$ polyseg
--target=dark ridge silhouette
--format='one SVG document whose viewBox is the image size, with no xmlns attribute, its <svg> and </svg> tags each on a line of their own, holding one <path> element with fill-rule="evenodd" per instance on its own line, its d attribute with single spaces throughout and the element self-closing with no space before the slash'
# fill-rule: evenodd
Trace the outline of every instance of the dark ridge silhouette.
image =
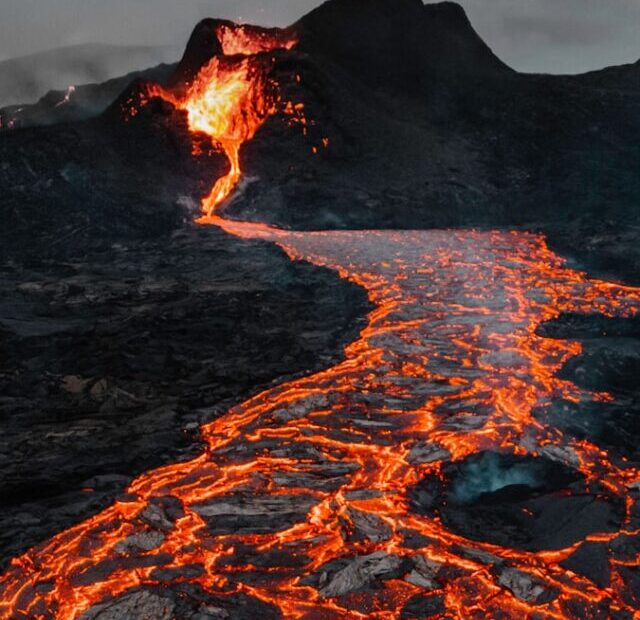
<svg viewBox="0 0 640 620">
<path fill-rule="evenodd" d="M 197 24 L 188 42 L 184 53 L 173 76 L 169 82 L 170 87 L 191 82 L 195 77 L 201 68 L 209 62 L 214 56 L 222 53 L 222 46 L 216 35 L 216 27 L 225 22 L 217 19 L 205 19 Z"/>
<path fill-rule="evenodd" d="M 50 91 L 64 90 L 73 85 L 100 83 L 165 62 L 175 62 L 179 56 L 179 47 L 122 46 L 98 44 L 83 44 L 59 48 L 0 61 L 0 107 L 11 105 L 21 105 L 34 103 Z"/>
<path fill-rule="evenodd" d="M 622 65 L 609 67 L 599 70 L 575 76 L 575 80 L 579 82 L 589 83 L 591 86 L 600 88 L 621 90 L 640 91 L 640 59 L 636 62 Z"/>
<path fill-rule="evenodd" d="M 375 87 L 396 86 L 407 92 L 429 88 L 436 78 L 455 84 L 461 79 L 481 80 L 510 74 L 511 70 L 495 56 L 474 30 L 462 7 L 452 2 L 424 5 L 418 0 L 401 0 L 395 3 L 384 0 L 330 0 L 304 17 L 294 26 L 300 33 L 300 49 L 313 54 L 320 54 L 339 64 L 342 68 L 356 74 Z"/>
</svg>

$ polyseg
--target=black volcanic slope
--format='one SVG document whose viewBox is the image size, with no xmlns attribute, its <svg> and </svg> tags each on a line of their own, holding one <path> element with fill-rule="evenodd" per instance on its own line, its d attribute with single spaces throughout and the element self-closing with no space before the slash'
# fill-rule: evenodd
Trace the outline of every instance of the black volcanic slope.
<svg viewBox="0 0 640 620">
<path fill-rule="evenodd" d="M 626 239 L 640 222 L 640 72 L 637 64 L 576 76 L 524 75 L 508 69 L 482 42 L 459 6 L 451 2 L 424 6 L 417 0 L 385 1 L 333 0 L 305 17 L 295 26 L 300 34 L 299 52 L 280 65 L 280 81 L 286 85 L 293 67 L 302 77 L 301 86 L 287 89 L 289 95 L 306 103 L 308 117 L 316 122 L 308 139 L 281 132 L 274 119 L 243 151 L 248 174 L 264 179 L 227 209 L 232 216 L 264 220 L 297 228 L 336 228 L 478 226 L 525 226 L 546 229 L 561 249 L 592 260 L 594 266 L 634 277 L 640 264 L 634 244 Z M 330 146 L 313 157 L 310 142 L 319 146 L 322 137 L 330 138 Z"/>
</svg>

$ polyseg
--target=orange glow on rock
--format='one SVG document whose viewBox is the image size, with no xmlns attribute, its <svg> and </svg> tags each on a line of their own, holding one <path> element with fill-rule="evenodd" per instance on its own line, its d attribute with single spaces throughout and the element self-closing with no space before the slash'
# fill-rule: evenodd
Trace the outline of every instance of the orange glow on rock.
<svg viewBox="0 0 640 620">
<path fill-rule="evenodd" d="M 563 437 L 556 429 L 544 427 L 531 415 L 534 408 L 561 396 L 588 399 L 597 397 L 556 376 L 563 363 L 580 352 L 580 344 L 537 336 L 536 326 L 564 311 L 587 312 L 596 306 L 608 315 L 633 315 L 640 309 L 640 290 L 590 279 L 565 267 L 539 236 L 523 233 L 456 231 L 378 231 L 305 233 L 277 230 L 261 224 L 226 221 L 214 216 L 208 220 L 235 235 L 277 242 L 291 257 L 329 268 L 365 287 L 376 306 L 359 338 L 346 348 L 344 360 L 327 370 L 268 389 L 201 428 L 208 447 L 199 458 L 149 472 L 132 483 L 126 499 L 17 559 L 0 582 L 0 618 L 77 618 L 93 605 L 142 585 L 156 585 L 154 557 L 169 557 L 167 567 L 202 566 L 202 574 L 180 578 L 222 595 L 242 592 L 275 605 L 287 619 L 332 618 L 398 619 L 403 605 L 421 590 L 409 573 L 383 582 L 379 589 L 336 596 L 339 588 L 320 590 L 301 582 L 331 560 L 379 553 L 449 567 L 452 577 L 434 588 L 444 599 L 449 615 L 456 618 L 567 618 L 565 605 L 572 600 L 591 606 L 607 598 L 626 609 L 620 588 L 601 589 L 579 576 L 570 577 L 559 565 L 577 546 L 551 551 L 531 552 L 469 540 L 446 527 L 440 519 L 417 515 L 408 507 L 407 490 L 447 460 L 458 460 L 488 449 L 524 454 L 539 454 L 551 444 L 572 451 L 578 471 L 624 498 L 640 474 L 633 466 L 621 467 L 591 443 Z M 483 563 L 459 552 L 461 548 L 492 555 L 558 590 L 558 597 L 546 604 L 529 603 L 515 597 Z M 145 515 L 152 502 L 170 496 L 178 501 L 184 515 L 162 527 L 164 538 L 153 551 L 121 554 L 121 541 L 155 528 Z M 237 504 L 240 515 L 302 505 L 299 515 L 271 531 L 216 531 L 217 518 Z M 298 558 L 294 568 L 278 569 L 241 561 L 241 549 L 252 549 L 259 558 L 275 552 Z M 433 461 L 417 462 L 410 455 L 421 441 L 441 447 Z M 351 537 L 359 514 L 380 533 L 370 538 Z M 404 533 L 410 530 L 432 542 L 418 550 L 403 545 Z M 595 532 L 589 539 L 608 541 L 616 534 Z M 469 427 L 463 423 L 472 414 L 481 419 Z M 140 562 L 135 569 L 127 568 L 125 559 Z M 445 406 L 452 406 L 453 416 L 440 413 Z"/>
<path fill-rule="evenodd" d="M 287 37 L 280 34 L 273 34 L 268 31 L 259 30 L 244 26 L 230 25 L 223 24 L 217 28 L 216 33 L 225 55 L 255 55 L 264 52 L 272 51 L 277 48 L 288 49 L 292 49 L 296 43 L 295 37 Z"/>
<path fill-rule="evenodd" d="M 230 168 L 228 173 L 216 181 L 208 196 L 201 201 L 204 216 L 211 216 L 217 207 L 231 195 L 242 175 L 240 156 L 241 146 L 252 138 L 268 117 L 277 111 L 277 98 L 269 93 L 267 73 L 271 60 L 259 55 L 277 49 L 290 49 L 297 43 L 295 38 L 240 26 L 220 25 L 216 31 L 223 49 L 224 57 L 214 57 L 199 73 L 184 95 L 177 95 L 158 86 L 150 88 L 149 97 L 161 97 L 187 113 L 190 130 L 194 133 L 203 133 L 210 137 L 227 156 Z"/>
</svg>

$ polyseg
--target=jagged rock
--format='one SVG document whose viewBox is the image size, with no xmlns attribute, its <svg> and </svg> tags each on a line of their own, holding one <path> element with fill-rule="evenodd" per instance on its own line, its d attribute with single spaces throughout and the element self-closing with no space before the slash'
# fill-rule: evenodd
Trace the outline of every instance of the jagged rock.
<svg viewBox="0 0 640 620">
<path fill-rule="evenodd" d="M 611 540 L 609 546 L 613 556 L 617 559 L 627 561 L 634 559 L 640 554 L 640 535 L 628 534 L 621 534 Z"/>
<path fill-rule="evenodd" d="M 151 579 L 159 582 L 170 583 L 178 579 L 191 579 L 201 576 L 204 572 L 204 568 L 200 565 L 187 565 L 174 568 L 156 569 L 150 575 Z"/>
<path fill-rule="evenodd" d="M 258 533 L 273 532 L 285 529 L 294 523 L 304 519 L 311 507 L 317 503 L 317 499 L 309 495 L 249 495 L 238 494 L 214 499 L 208 502 L 192 506 L 191 509 L 205 519 L 212 533 Z"/>
<path fill-rule="evenodd" d="M 112 601 L 96 605 L 80 616 L 79 620 L 172 620 L 175 607 L 174 602 L 170 599 L 145 590 L 133 592 L 121 596 Z"/>
<path fill-rule="evenodd" d="M 132 535 L 120 542 L 114 547 L 117 553 L 124 554 L 139 551 L 150 551 L 160 546 L 166 537 L 162 533 L 155 531 L 150 531 Z"/>
<path fill-rule="evenodd" d="M 463 556 L 482 564 L 491 565 L 500 565 L 504 563 L 504 560 L 500 557 L 480 549 L 476 549 L 469 547 L 459 547 L 454 550 Z"/>
<path fill-rule="evenodd" d="M 565 464 L 578 469 L 580 465 L 579 457 L 573 449 L 569 447 L 558 446 L 553 444 L 547 444 L 540 451 L 540 453 L 548 458 Z"/>
<path fill-rule="evenodd" d="M 70 578 L 70 583 L 74 586 L 84 586 L 91 585 L 105 581 L 113 572 L 121 569 L 130 570 L 141 568 L 146 568 L 164 566 L 172 562 L 174 557 L 170 554 L 165 552 L 161 552 L 156 554 L 148 554 L 132 556 L 109 558 L 101 560 L 96 563 L 77 570 Z"/>
<path fill-rule="evenodd" d="M 202 605 L 199 609 L 197 614 L 192 617 L 191 620 L 226 620 L 231 618 L 229 611 L 222 608 L 216 607 L 212 605 Z"/>
<path fill-rule="evenodd" d="M 148 505 L 140 512 L 139 517 L 141 521 L 155 529 L 166 532 L 172 529 L 176 520 L 184 516 L 184 510 L 179 499 L 172 496 L 164 496 L 160 497 L 152 497 Z"/>
<path fill-rule="evenodd" d="M 625 586 L 622 597 L 625 602 L 636 610 L 640 610 L 640 567 L 636 566 L 632 566 L 618 565 L 617 570 Z"/>
<path fill-rule="evenodd" d="M 442 569 L 443 565 L 426 557 L 421 555 L 416 555 L 412 560 L 414 568 L 405 578 L 405 581 L 422 588 L 429 590 L 438 589 L 440 586 L 436 578 Z"/>
<path fill-rule="evenodd" d="M 69 393 L 74 395 L 78 395 L 82 394 L 90 381 L 90 379 L 84 379 L 81 377 L 73 375 L 70 375 L 63 378 L 62 383 L 62 389 Z"/>
<path fill-rule="evenodd" d="M 373 489 L 353 489 L 345 492 L 345 498 L 350 501 L 357 500 L 362 500 L 373 499 L 381 497 L 382 495 L 381 491 Z"/>
<path fill-rule="evenodd" d="M 458 416 L 452 417 L 442 424 L 442 428 L 448 430 L 460 431 L 469 430 L 475 430 L 483 427 L 487 420 L 487 417 L 475 415 L 462 415 Z"/>
<path fill-rule="evenodd" d="M 302 399 L 297 401 L 285 409 L 278 409 L 270 414 L 277 423 L 284 423 L 301 418 L 316 410 L 327 408 L 329 403 L 326 395 L 320 394 L 312 394 Z"/>
<path fill-rule="evenodd" d="M 375 542 L 379 542 L 387 540 L 391 537 L 392 533 L 391 527 L 382 519 L 373 513 L 361 511 L 350 507 L 347 511 L 347 515 L 349 519 L 349 523 L 346 528 L 346 537 L 349 541 L 353 540 L 357 541 L 366 539 Z M 353 529 L 349 528 L 348 525 L 351 525 Z"/>
<path fill-rule="evenodd" d="M 421 549 L 434 543 L 435 540 L 426 536 L 415 530 L 405 528 L 406 529 L 399 530 L 403 537 L 403 546 L 410 549 Z"/>
<path fill-rule="evenodd" d="M 92 386 L 89 391 L 90 397 L 96 401 L 101 402 L 105 400 L 111 389 L 108 380 L 103 378 L 96 381 Z"/>
<path fill-rule="evenodd" d="M 611 571 L 606 543 L 585 542 L 577 548 L 575 552 L 562 562 L 561 566 L 587 578 L 601 588 L 605 588 L 609 587 L 611 575 Z"/>
<path fill-rule="evenodd" d="M 319 578 L 319 593 L 326 598 L 332 598 L 356 591 L 377 580 L 383 580 L 398 577 L 403 565 L 403 558 L 380 551 L 366 556 L 360 556 L 353 559 L 343 568 L 332 575 L 321 572 Z"/>
<path fill-rule="evenodd" d="M 360 466 L 356 463 L 321 460 L 320 462 L 302 465 L 299 472 L 275 472 L 272 476 L 273 482 L 280 486 L 287 487 L 297 487 L 313 489 L 332 490 L 336 490 L 349 481 L 348 475 L 358 470 Z M 289 456 L 300 458 L 294 449 Z"/>
<path fill-rule="evenodd" d="M 432 595 L 426 596 L 418 593 L 409 599 L 401 611 L 400 616 L 401 620 L 429 620 L 427 619 L 438 617 L 446 611 L 445 600 L 443 595 Z"/>
<path fill-rule="evenodd" d="M 412 447 L 408 459 L 411 464 L 425 464 L 440 461 L 446 461 L 450 460 L 451 456 L 450 452 L 446 449 L 436 444 L 423 442 L 419 442 Z"/>
<path fill-rule="evenodd" d="M 502 586 L 508 589 L 518 598 L 526 602 L 536 605 L 547 604 L 559 596 L 559 589 L 550 586 L 535 576 L 518 569 L 508 567 L 502 569 L 499 574 L 498 583 Z"/>
</svg>

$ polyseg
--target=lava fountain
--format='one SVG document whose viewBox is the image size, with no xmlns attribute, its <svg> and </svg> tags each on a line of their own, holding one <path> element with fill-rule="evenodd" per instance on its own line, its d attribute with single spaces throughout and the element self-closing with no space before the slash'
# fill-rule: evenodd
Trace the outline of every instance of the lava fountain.
<svg viewBox="0 0 640 620">
<path fill-rule="evenodd" d="M 190 131 L 197 133 L 205 133 L 226 153 L 230 167 L 229 172 L 217 180 L 210 192 L 202 201 L 202 209 L 205 216 L 210 217 L 216 208 L 230 196 L 242 176 L 240 149 L 243 144 L 252 139 L 266 119 L 277 111 L 279 99 L 275 93 L 275 85 L 269 82 L 267 75 L 271 60 L 262 54 L 278 49 L 290 49 L 296 44 L 296 39 L 283 33 L 276 34 L 259 29 L 221 24 L 215 29 L 222 48 L 223 56 L 214 56 L 208 64 L 202 68 L 183 94 L 177 94 L 157 86 L 150 87 L 149 97 L 160 97 L 187 112 Z"/>
</svg>

